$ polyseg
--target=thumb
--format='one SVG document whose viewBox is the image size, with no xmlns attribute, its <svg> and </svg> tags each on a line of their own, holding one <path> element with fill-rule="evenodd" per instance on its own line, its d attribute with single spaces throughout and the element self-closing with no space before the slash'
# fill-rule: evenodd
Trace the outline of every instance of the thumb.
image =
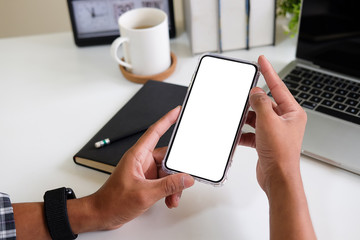
<svg viewBox="0 0 360 240">
<path fill-rule="evenodd" d="M 164 197 L 180 192 L 185 189 L 191 187 L 194 183 L 194 178 L 191 176 L 187 174 L 183 173 L 179 173 L 177 174 L 169 175 L 165 177 L 158 179 L 155 187 L 156 189 L 156 196 L 155 196 L 158 200 Z"/>
<path fill-rule="evenodd" d="M 250 100 L 250 105 L 255 112 L 257 116 L 272 114 L 274 112 L 272 107 L 272 103 L 271 100 L 261 88 L 255 87 L 250 91 L 250 95 L 249 102 Z"/>
</svg>

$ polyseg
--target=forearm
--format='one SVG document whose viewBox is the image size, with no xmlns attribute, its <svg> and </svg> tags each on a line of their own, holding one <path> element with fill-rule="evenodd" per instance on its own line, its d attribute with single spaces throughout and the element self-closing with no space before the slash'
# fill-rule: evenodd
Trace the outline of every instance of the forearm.
<svg viewBox="0 0 360 240">
<path fill-rule="evenodd" d="M 45 219 L 44 208 L 44 202 L 36 202 L 34 203 L 19 203 L 13 204 L 13 207 L 17 239 L 51 239 Z M 100 230 L 102 222 L 97 215 L 92 205 L 90 196 L 85 198 L 75 199 L 67 201 L 67 208 L 70 226 L 71 226 L 73 233 L 77 234 L 79 233 Z"/>
<path fill-rule="evenodd" d="M 34 203 L 19 203 L 13 204 L 13 207 L 15 223 L 17 239 L 51 239 L 48 231 L 45 219 L 44 210 L 44 204 L 41 202 Z"/>
<path fill-rule="evenodd" d="M 300 174 L 299 175 L 285 178 L 287 179 L 278 179 L 272 182 L 268 190 L 268 194 L 270 210 L 270 239 L 316 239 L 316 237 L 312 224 L 309 212 L 306 198 Z"/>
</svg>

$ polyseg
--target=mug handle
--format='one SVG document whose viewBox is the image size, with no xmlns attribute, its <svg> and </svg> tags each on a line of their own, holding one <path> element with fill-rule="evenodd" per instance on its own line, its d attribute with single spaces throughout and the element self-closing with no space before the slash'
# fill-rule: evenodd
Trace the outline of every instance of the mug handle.
<svg viewBox="0 0 360 240">
<path fill-rule="evenodd" d="M 117 62 L 121 65 L 129 69 L 132 69 L 132 65 L 129 65 L 131 64 L 125 62 L 119 58 L 117 53 L 118 49 L 123 43 L 128 42 L 129 42 L 129 39 L 125 37 L 120 37 L 116 39 L 112 43 L 110 51 L 111 55 L 115 60 Z"/>
</svg>

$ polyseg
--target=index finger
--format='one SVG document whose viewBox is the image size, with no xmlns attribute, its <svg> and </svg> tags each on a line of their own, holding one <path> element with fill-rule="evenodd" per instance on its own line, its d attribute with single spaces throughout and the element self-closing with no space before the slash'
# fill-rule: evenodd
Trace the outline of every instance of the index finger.
<svg viewBox="0 0 360 240">
<path fill-rule="evenodd" d="M 258 62 L 260 66 L 263 75 L 272 95 L 275 101 L 281 110 L 287 112 L 292 110 L 298 105 L 292 94 L 290 92 L 284 83 L 277 74 L 268 60 L 263 55 L 259 57 Z"/>
<path fill-rule="evenodd" d="M 170 111 L 160 119 L 148 128 L 148 129 L 138 141 L 135 145 L 140 149 L 144 149 L 148 150 L 152 152 L 153 151 L 162 135 L 175 123 L 179 115 L 180 111 L 180 106 L 178 106 Z"/>
</svg>

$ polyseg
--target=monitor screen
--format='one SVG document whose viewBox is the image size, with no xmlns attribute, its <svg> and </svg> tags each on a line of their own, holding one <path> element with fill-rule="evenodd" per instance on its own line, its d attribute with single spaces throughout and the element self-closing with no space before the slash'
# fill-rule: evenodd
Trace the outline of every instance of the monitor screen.
<svg viewBox="0 0 360 240">
<path fill-rule="evenodd" d="M 360 1 L 356 0 L 302 0 L 303 3 L 300 21 L 299 35 L 296 56 L 301 59 L 309 61 L 324 68 L 342 73 L 348 75 L 356 77 L 360 77 L 359 59 L 360 53 L 360 24 L 359 17 Z"/>
</svg>

